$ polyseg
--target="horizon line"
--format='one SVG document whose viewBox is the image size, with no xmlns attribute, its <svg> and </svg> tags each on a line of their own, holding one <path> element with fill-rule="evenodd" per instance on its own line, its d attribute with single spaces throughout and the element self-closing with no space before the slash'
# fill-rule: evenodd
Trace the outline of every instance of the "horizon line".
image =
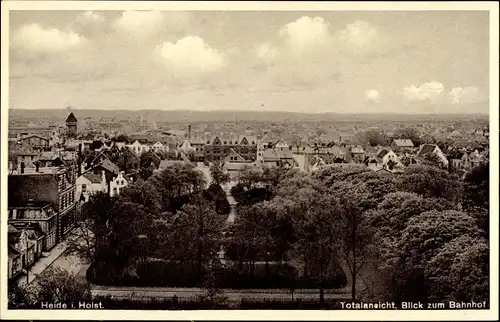
<svg viewBox="0 0 500 322">
<path fill-rule="evenodd" d="M 244 109 L 240 110 L 236 109 L 231 109 L 227 110 L 223 109 L 198 110 L 194 109 L 172 109 L 168 110 L 154 109 L 135 109 L 131 110 L 127 109 L 109 109 L 75 108 L 68 109 L 64 108 L 8 108 L 8 110 L 25 111 L 32 111 L 36 110 L 41 111 L 45 110 L 54 111 L 63 111 L 65 110 L 69 112 L 78 111 L 126 112 L 145 112 L 149 111 L 166 112 L 199 112 L 203 113 L 220 112 L 235 112 L 258 113 L 278 113 L 301 114 L 309 114 L 313 115 L 330 114 L 353 115 L 480 115 L 489 116 L 491 113 L 477 112 L 420 112 L 416 113 L 404 112 L 350 112 L 334 111 L 322 112 L 306 111 L 302 112 L 283 110 L 256 110 Z"/>
</svg>

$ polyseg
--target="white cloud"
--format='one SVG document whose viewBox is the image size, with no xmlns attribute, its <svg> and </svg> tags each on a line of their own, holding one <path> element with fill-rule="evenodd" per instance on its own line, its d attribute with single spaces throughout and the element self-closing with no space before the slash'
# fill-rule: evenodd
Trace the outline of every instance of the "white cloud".
<svg viewBox="0 0 500 322">
<path fill-rule="evenodd" d="M 55 28 L 49 29 L 45 29 L 36 24 L 29 24 L 21 27 L 13 33 L 12 42 L 11 44 L 13 48 L 23 54 L 31 55 L 46 54 L 55 54 L 63 52 L 82 44 L 87 40 L 85 37 L 73 32 L 62 31 Z"/>
<path fill-rule="evenodd" d="M 361 48 L 370 45 L 377 37 L 378 33 L 377 28 L 373 26 L 368 22 L 360 20 L 354 21 L 354 23 L 346 25 L 344 29 L 340 30 L 338 34 L 339 38 L 354 48 Z"/>
<path fill-rule="evenodd" d="M 224 55 L 214 48 L 213 48 L 201 38 L 196 36 L 187 36 L 177 41 L 176 43 L 166 42 L 157 47 L 157 52 L 163 60 L 166 65 L 175 69 L 183 69 L 203 71 L 212 71 L 221 68 L 225 63 L 225 59 Z"/>
<path fill-rule="evenodd" d="M 280 30 L 280 35 L 285 38 L 289 45 L 294 49 L 300 51 L 310 49 L 318 45 L 322 45 L 330 39 L 329 24 L 322 17 L 316 17 L 312 18 L 307 16 L 303 16 L 295 21 L 287 24 Z"/>
<path fill-rule="evenodd" d="M 114 28 L 118 31 L 124 32 L 130 36 L 137 37 L 146 36 L 158 32 L 161 28 L 164 21 L 164 17 L 162 13 L 158 11 L 125 11 L 113 24 Z"/>
<path fill-rule="evenodd" d="M 472 87 L 456 87 L 451 90 L 450 91 L 448 95 L 449 99 L 452 104 L 462 104 L 475 102 L 479 100 L 479 88 L 474 86 L 470 86 Z"/>
<path fill-rule="evenodd" d="M 105 18 L 103 14 L 90 11 L 88 11 L 78 14 L 76 22 L 83 25 L 94 24 L 99 24 L 104 22 Z"/>
<path fill-rule="evenodd" d="M 267 43 L 264 43 L 259 46 L 256 51 L 256 54 L 258 58 L 263 60 L 266 61 L 273 61 L 278 57 L 279 53 L 278 49 Z"/>
<path fill-rule="evenodd" d="M 378 103 L 380 98 L 380 95 L 378 91 L 374 89 L 370 89 L 365 92 L 365 100 L 368 102 L 374 103 Z"/>
<path fill-rule="evenodd" d="M 418 86 L 413 85 L 408 87 L 404 87 L 404 96 L 407 100 L 412 101 L 423 101 L 427 100 L 433 102 L 439 99 L 444 90 L 444 86 L 441 82 L 433 81 L 432 82 L 428 82 Z"/>
</svg>

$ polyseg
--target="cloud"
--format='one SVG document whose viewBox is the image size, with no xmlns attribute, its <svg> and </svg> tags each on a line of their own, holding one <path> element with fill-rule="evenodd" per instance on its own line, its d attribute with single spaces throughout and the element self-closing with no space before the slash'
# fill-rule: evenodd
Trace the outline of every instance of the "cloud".
<svg viewBox="0 0 500 322">
<path fill-rule="evenodd" d="M 273 61 L 278 57 L 279 53 L 278 49 L 274 47 L 268 43 L 264 43 L 259 46 L 256 51 L 256 54 L 259 59 L 269 62 Z"/>
<path fill-rule="evenodd" d="M 378 35 L 378 30 L 368 22 L 360 20 L 357 20 L 353 23 L 349 24 L 345 26 L 345 28 L 339 31 L 338 34 L 339 39 L 345 42 L 350 46 L 356 49 L 362 48 L 371 45 Z"/>
<path fill-rule="evenodd" d="M 463 104 L 476 102 L 480 100 L 480 92 L 478 87 L 472 86 L 470 87 L 456 87 L 450 90 L 448 94 L 449 99 L 452 104 Z"/>
<path fill-rule="evenodd" d="M 63 53 L 86 42 L 87 39 L 77 33 L 69 31 L 62 31 L 55 28 L 49 29 L 45 29 L 36 24 L 31 24 L 27 25 L 23 25 L 13 33 L 11 45 L 15 51 L 30 58 L 40 55 L 47 55 Z"/>
<path fill-rule="evenodd" d="M 122 32 L 132 37 L 143 37 L 155 33 L 159 32 L 164 22 L 164 17 L 162 12 L 156 11 L 126 11 L 114 22 L 113 26 L 117 31 Z"/>
<path fill-rule="evenodd" d="M 195 36 L 188 36 L 178 40 L 177 43 L 165 42 L 157 47 L 156 51 L 168 67 L 175 69 L 207 72 L 217 70 L 225 65 L 225 58 L 223 54 L 205 42 L 202 38 Z"/>
<path fill-rule="evenodd" d="M 413 85 L 408 87 L 404 87 L 404 96 L 406 100 L 413 101 L 428 101 L 433 102 L 437 101 L 440 97 L 444 90 L 444 86 L 441 82 L 433 81 L 432 82 L 428 82 L 418 86 Z"/>
<path fill-rule="evenodd" d="M 280 30 L 280 34 L 293 49 L 297 51 L 301 51 L 315 48 L 315 47 L 323 45 L 330 39 L 329 25 L 322 17 L 316 17 L 312 18 L 308 16 L 303 16 L 295 21 L 287 24 Z"/>
<path fill-rule="evenodd" d="M 378 91 L 373 89 L 372 89 L 365 91 L 365 98 L 366 102 L 377 103 L 379 102 L 380 96 Z"/>
<path fill-rule="evenodd" d="M 89 11 L 85 11 L 87 12 L 79 13 L 77 17 L 76 22 L 82 25 L 97 24 L 104 23 L 105 19 L 104 15 L 100 13 Z"/>
</svg>

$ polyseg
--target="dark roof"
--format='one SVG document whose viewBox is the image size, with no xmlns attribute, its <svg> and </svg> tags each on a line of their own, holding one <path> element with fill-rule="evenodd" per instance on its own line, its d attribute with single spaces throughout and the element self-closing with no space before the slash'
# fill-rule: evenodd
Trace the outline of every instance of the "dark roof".
<svg viewBox="0 0 500 322">
<path fill-rule="evenodd" d="M 11 175 L 8 176 L 8 207 L 15 207 L 26 206 L 29 202 L 40 203 L 49 203 L 58 212 L 58 184 L 54 174 L 37 173 L 35 174 Z"/>
<path fill-rule="evenodd" d="M 424 155 L 428 153 L 432 153 L 436 147 L 436 145 L 434 144 L 424 144 L 419 152 L 418 156 L 423 155 Z"/>
<path fill-rule="evenodd" d="M 120 170 L 117 165 L 116 165 L 108 159 L 104 159 L 99 165 L 106 170 L 107 170 L 115 174 L 117 174 L 121 171 Z"/>
<path fill-rule="evenodd" d="M 379 158 L 382 158 L 388 153 L 390 152 L 386 149 L 384 149 L 380 150 L 377 154 L 378 159 Z"/>
<path fill-rule="evenodd" d="M 21 254 L 20 252 L 11 245 L 9 245 L 8 248 L 8 257 L 11 258 L 16 258 L 20 256 Z"/>
<path fill-rule="evenodd" d="M 74 114 L 71 112 L 67 118 L 65 122 L 68 123 L 72 123 L 77 122 L 77 120 Z"/>
</svg>

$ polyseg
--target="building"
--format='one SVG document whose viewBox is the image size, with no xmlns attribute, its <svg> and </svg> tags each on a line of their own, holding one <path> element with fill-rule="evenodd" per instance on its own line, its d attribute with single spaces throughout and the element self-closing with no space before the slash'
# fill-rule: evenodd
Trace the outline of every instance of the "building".
<svg viewBox="0 0 500 322">
<path fill-rule="evenodd" d="M 18 143 L 25 146 L 28 146 L 34 149 L 46 149 L 50 148 L 51 144 L 51 139 L 48 138 L 38 134 L 33 134 L 22 137 L 18 141 Z"/>
<path fill-rule="evenodd" d="M 392 141 L 391 147 L 395 150 L 399 150 L 410 149 L 414 148 L 414 146 L 413 142 L 409 139 L 396 139 Z"/>
<path fill-rule="evenodd" d="M 84 173 L 76 179 L 76 200 L 81 201 L 88 202 L 91 195 L 101 192 L 106 193 L 107 191 L 107 184 L 104 170 L 100 175 L 90 171 L 89 171 Z"/>
<path fill-rule="evenodd" d="M 143 154 L 140 159 L 141 163 L 141 167 L 144 167 L 154 164 L 155 168 L 158 168 L 161 161 L 161 159 L 153 150 L 149 150 L 149 151 Z"/>
<path fill-rule="evenodd" d="M 8 247 L 8 279 L 11 279 L 21 274 L 22 270 L 22 259 L 21 254 L 16 248 L 9 244 Z M 10 232 L 10 228 L 9 226 L 9 230 Z"/>
<path fill-rule="evenodd" d="M 110 195 L 111 197 L 118 196 L 123 188 L 127 187 L 128 185 L 128 181 L 124 176 L 124 172 L 120 172 L 117 177 L 113 179 L 110 183 Z"/>
<path fill-rule="evenodd" d="M 256 160 L 257 152 L 257 138 L 254 136 L 223 135 L 222 135 L 215 135 L 206 141 L 204 148 L 204 152 L 205 160 L 210 161 L 218 161 L 224 159 L 230 152 L 233 149 L 246 160 L 252 161 Z"/>
<path fill-rule="evenodd" d="M 67 118 L 65 122 L 66 124 L 66 136 L 69 138 L 76 138 L 77 136 L 77 124 L 78 122 L 74 114 L 71 112 Z"/>
<path fill-rule="evenodd" d="M 122 161 L 122 170 L 128 173 L 134 170 L 138 170 L 140 167 L 141 161 L 140 163 L 140 158 L 128 148 L 126 148 L 126 149 L 122 151 L 120 157 Z"/>
<path fill-rule="evenodd" d="M 138 156 L 139 156 L 148 151 L 149 151 L 150 147 L 149 145 L 140 143 L 138 140 L 134 141 L 135 142 L 126 146 L 134 153 Z"/>
<path fill-rule="evenodd" d="M 85 173 L 94 173 L 92 174 L 97 175 L 101 176 L 104 171 L 104 175 L 108 184 L 120 173 L 120 170 L 117 165 L 116 165 L 108 159 L 104 159 L 102 162 L 94 166 L 89 170 Z"/>
<path fill-rule="evenodd" d="M 366 154 L 363 147 L 359 145 L 355 145 L 357 146 L 352 146 L 350 149 L 350 153 L 351 153 L 350 157 L 352 161 L 362 163 L 364 160 L 366 156 Z M 341 158 L 345 160 L 345 157 L 343 157 Z"/>
<path fill-rule="evenodd" d="M 425 158 L 428 154 L 436 156 L 442 163 L 446 168 L 449 164 L 448 160 L 442 151 L 437 145 L 433 144 L 422 144 L 417 154 L 418 159 L 419 158 Z"/>
<path fill-rule="evenodd" d="M 77 215 L 75 195 L 76 191 L 76 165 L 48 168 L 41 168 L 21 174 L 12 174 L 8 176 L 8 209 L 12 220 L 21 220 L 20 213 L 24 214 L 31 221 L 38 222 L 46 235 L 52 232 L 50 229 L 44 230 L 44 223 L 50 226 L 54 224 L 53 219 L 53 215 L 55 212 L 56 238 L 57 242 L 62 241 L 75 225 Z M 49 235 L 47 244 L 53 246 Z"/>
<path fill-rule="evenodd" d="M 165 153 L 169 151 L 169 146 L 162 143 L 158 141 L 157 142 L 153 144 L 150 148 L 150 150 L 154 151 L 156 153 Z"/>
<path fill-rule="evenodd" d="M 294 155 L 291 150 L 267 150 L 261 152 L 257 159 L 257 163 L 265 166 L 272 167 L 281 167 L 290 168 L 299 166 L 295 160 Z"/>
</svg>

